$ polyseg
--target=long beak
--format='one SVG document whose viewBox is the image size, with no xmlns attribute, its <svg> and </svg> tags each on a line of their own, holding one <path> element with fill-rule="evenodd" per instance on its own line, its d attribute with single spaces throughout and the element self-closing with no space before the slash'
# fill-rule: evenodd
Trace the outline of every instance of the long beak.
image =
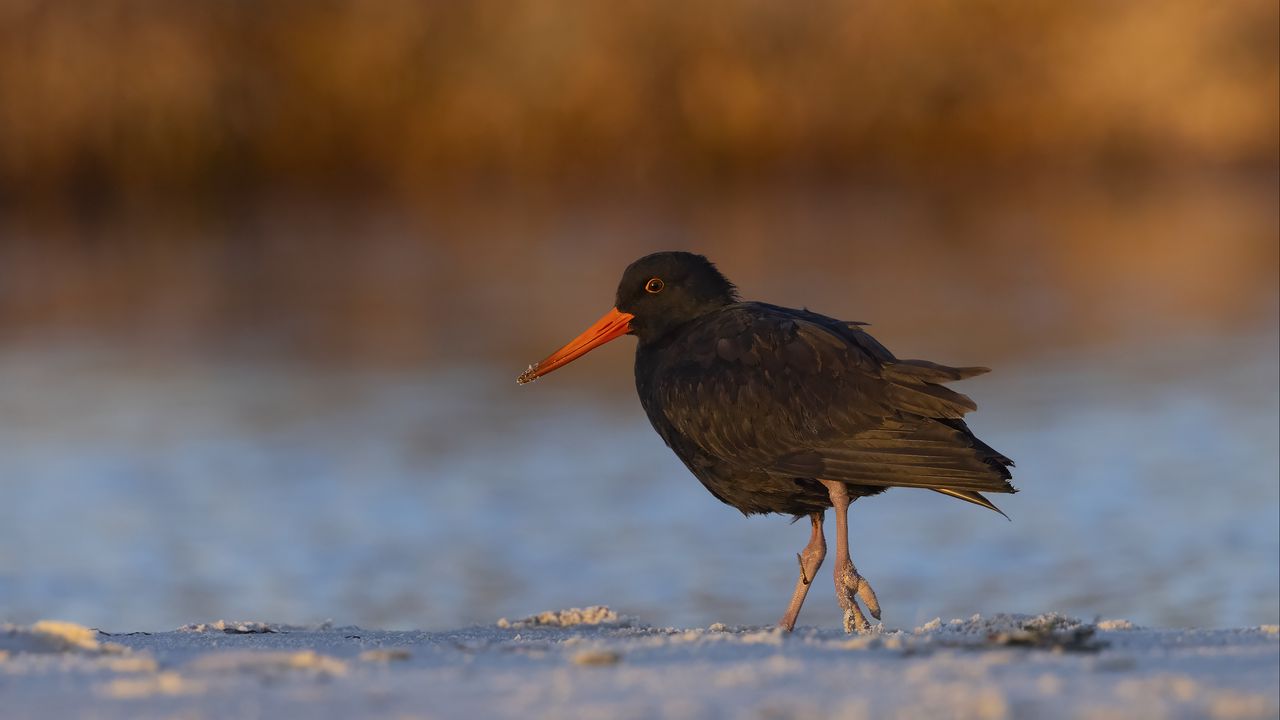
<svg viewBox="0 0 1280 720">
<path fill-rule="evenodd" d="M 634 316 L 613 308 L 584 332 L 548 357 L 526 369 L 517 379 L 518 384 L 526 384 L 584 355 L 595 348 L 630 332 L 630 322 Z"/>
</svg>

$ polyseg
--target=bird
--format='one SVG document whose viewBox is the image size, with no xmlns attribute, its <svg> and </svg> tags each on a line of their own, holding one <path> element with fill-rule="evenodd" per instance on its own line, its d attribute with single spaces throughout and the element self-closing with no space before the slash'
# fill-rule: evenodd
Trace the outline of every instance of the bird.
<svg viewBox="0 0 1280 720">
<path fill-rule="evenodd" d="M 880 622 L 882 612 L 875 592 L 851 560 L 848 536 L 848 511 L 853 501 L 896 487 L 928 489 L 1004 514 L 984 493 L 1013 493 L 1011 460 L 977 438 L 963 419 L 977 404 L 945 384 L 989 372 L 986 367 L 952 367 L 924 360 L 899 359 L 864 329 L 867 323 L 840 320 L 811 311 L 740 299 L 738 290 L 705 255 L 671 250 L 646 255 L 626 267 L 611 310 L 579 336 L 520 374 L 516 382 L 525 385 L 626 334 L 637 337 L 634 370 L 636 387 L 642 407 L 658 435 L 714 497 L 746 514 L 783 514 L 810 521 L 810 540 L 797 557 L 801 570 L 779 627 L 792 632 L 810 587 L 826 557 L 825 516 L 829 507 L 835 514 L 836 557 L 832 575 L 846 633 L 871 631 L 867 613 Z"/>
</svg>

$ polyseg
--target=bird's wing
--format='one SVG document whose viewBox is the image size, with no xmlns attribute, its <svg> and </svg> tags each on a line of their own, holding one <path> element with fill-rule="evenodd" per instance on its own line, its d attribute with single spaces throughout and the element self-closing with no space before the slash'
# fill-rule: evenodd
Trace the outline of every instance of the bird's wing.
<svg viewBox="0 0 1280 720">
<path fill-rule="evenodd" d="M 673 429 L 700 450 L 728 464 L 800 477 L 840 480 L 857 484 L 1010 492 L 1008 460 L 972 435 L 961 418 L 976 404 L 941 383 L 984 373 L 986 368 L 953 368 L 924 361 L 899 360 L 860 327 L 805 311 L 794 311 L 758 303 L 741 303 L 703 319 L 680 339 L 685 353 L 672 353 L 655 380 L 655 398 Z"/>
</svg>

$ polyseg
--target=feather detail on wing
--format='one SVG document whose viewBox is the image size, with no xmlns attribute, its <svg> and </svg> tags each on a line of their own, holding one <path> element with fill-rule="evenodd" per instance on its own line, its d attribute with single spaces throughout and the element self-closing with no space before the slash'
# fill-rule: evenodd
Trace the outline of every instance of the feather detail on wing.
<svg viewBox="0 0 1280 720">
<path fill-rule="evenodd" d="M 806 311 L 798 311 L 757 303 L 741 303 L 719 312 L 682 339 L 692 351 L 662 368 L 647 391 L 681 440 L 723 463 L 799 478 L 819 478 L 863 485 L 927 488 L 994 509 L 978 492 L 1016 492 L 1009 482 L 1011 461 L 975 437 L 961 418 L 977 406 L 969 397 L 942 385 L 988 371 L 978 367 L 954 368 L 926 361 L 898 359 L 859 326 Z"/>
</svg>

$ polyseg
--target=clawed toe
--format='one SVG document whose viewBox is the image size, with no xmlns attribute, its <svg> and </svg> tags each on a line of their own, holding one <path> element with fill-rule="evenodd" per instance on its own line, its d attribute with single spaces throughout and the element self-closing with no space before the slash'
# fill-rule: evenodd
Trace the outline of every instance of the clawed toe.
<svg viewBox="0 0 1280 720">
<path fill-rule="evenodd" d="M 856 603 L 845 610 L 843 621 L 843 627 L 846 634 L 850 634 L 861 633 L 870 631 L 870 625 Z"/>
<path fill-rule="evenodd" d="M 861 599 L 872 617 L 879 621 L 881 614 L 880 607 L 874 591 L 866 580 L 850 564 L 836 572 L 836 593 L 838 602 L 845 612 L 843 622 L 846 633 L 863 632 L 870 630 L 870 624 L 857 600 Z"/>
<path fill-rule="evenodd" d="M 881 619 L 881 610 L 875 593 L 870 584 L 863 578 L 859 575 L 860 583 L 857 593 L 859 597 L 865 605 L 870 615 L 878 621 Z"/>
</svg>

